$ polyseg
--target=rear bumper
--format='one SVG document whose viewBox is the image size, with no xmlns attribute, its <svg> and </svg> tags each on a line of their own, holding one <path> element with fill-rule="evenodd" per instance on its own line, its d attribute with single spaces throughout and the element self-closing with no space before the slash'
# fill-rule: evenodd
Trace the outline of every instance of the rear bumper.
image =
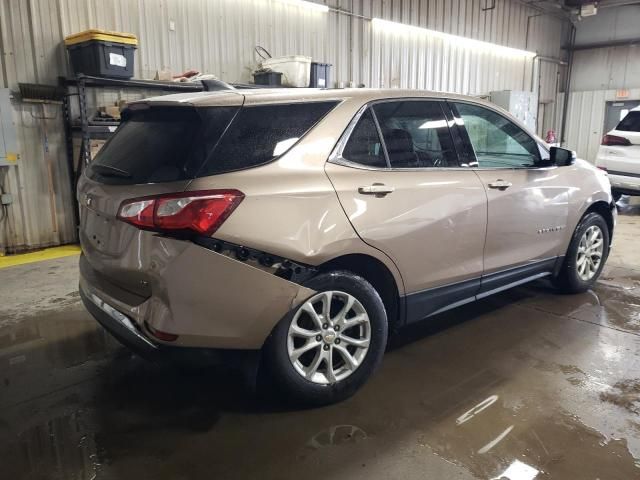
<svg viewBox="0 0 640 480">
<path fill-rule="evenodd" d="M 111 307 L 93 293 L 87 292 L 81 284 L 79 291 L 81 299 L 85 307 L 100 324 L 113 336 L 124 345 L 135 352 L 146 358 L 155 358 L 158 352 L 158 345 L 154 343 L 141 332 L 134 324 L 131 319 Z"/>
<path fill-rule="evenodd" d="M 135 259 L 107 257 L 83 244 L 84 254 L 80 260 L 80 290 L 87 308 L 103 326 L 118 338 L 131 343 L 147 352 L 153 352 L 153 347 L 199 347 L 207 349 L 236 349 L 253 350 L 260 349 L 273 328 L 289 311 L 311 295 L 314 291 L 248 264 L 186 241 L 161 237 L 145 233 Z M 128 278 L 141 279 L 146 285 L 147 295 L 123 289 Z M 152 335 L 153 330 L 178 335 L 177 339 L 171 342 L 163 341 Z M 122 317 L 131 322 L 133 329 L 129 328 Z M 111 309 L 117 313 L 110 315 Z"/>
<path fill-rule="evenodd" d="M 136 327 L 130 319 L 122 314 L 110 308 L 94 294 L 89 294 L 81 286 L 80 296 L 85 307 L 105 330 L 129 350 L 150 361 L 160 363 L 169 362 L 173 364 L 200 366 L 216 366 L 223 365 L 227 367 L 237 368 L 252 373 L 248 369 L 255 368 L 255 363 L 259 357 L 259 350 L 244 350 L 201 348 L 183 348 L 159 344 Z"/>
</svg>

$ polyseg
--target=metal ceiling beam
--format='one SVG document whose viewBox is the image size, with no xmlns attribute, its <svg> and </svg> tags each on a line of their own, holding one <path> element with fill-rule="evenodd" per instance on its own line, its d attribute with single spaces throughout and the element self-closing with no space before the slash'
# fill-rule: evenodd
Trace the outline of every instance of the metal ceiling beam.
<svg viewBox="0 0 640 480">
<path fill-rule="evenodd" d="M 552 16 L 559 19 L 564 20 L 570 20 L 570 13 L 562 8 L 555 7 L 548 7 L 548 0 L 515 0 L 516 2 L 521 4 L 543 14 Z"/>
<path fill-rule="evenodd" d="M 574 45 L 573 47 L 565 46 L 562 47 L 563 49 L 576 51 L 581 50 L 588 50 L 604 48 L 624 46 L 640 45 L 640 38 L 634 38 L 630 39 L 611 41 L 601 42 L 589 43 Z"/>
</svg>

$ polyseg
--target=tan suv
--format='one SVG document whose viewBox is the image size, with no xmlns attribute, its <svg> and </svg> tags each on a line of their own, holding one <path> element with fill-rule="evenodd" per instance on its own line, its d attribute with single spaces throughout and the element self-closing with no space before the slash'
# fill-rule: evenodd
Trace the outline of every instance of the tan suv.
<svg viewBox="0 0 640 480">
<path fill-rule="evenodd" d="M 564 149 L 550 148 L 507 113 L 489 103 L 470 97 L 419 91 L 354 89 L 340 90 L 279 89 L 208 92 L 167 96 L 134 103 L 124 112 L 123 123 L 83 175 L 79 185 L 82 249 L 80 290 L 86 307 L 109 332 L 139 353 L 165 356 L 188 348 L 237 356 L 240 351 L 257 352 L 279 386 L 292 398 L 316 404 L 338 401 L 357 391 L 381 362 L 389 331 L 545 275 L 566 292 L 586 291 L 598 278 L 608 254 L 616 215 L 607 176 Z"/>
</svg>

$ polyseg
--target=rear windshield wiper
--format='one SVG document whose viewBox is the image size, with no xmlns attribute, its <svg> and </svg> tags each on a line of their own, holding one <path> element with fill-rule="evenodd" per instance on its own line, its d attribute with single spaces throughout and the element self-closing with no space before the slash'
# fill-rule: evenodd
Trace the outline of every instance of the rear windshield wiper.
<svg viewBox="0 0 640 480">
<path fill-rule="evenodd" d="M 101 175 L 109 177 L 127 178 L 131 178 L 132 175 L 128 172 L 124 170 L 108 165 L 96 164 L 91 166 L 92 169 L 97 171 Z"/>
</svg>

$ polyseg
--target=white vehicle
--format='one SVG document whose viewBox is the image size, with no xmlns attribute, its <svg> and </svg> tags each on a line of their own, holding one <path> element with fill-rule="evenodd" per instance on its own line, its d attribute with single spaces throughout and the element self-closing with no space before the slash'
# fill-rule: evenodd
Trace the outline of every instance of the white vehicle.
<svg viewBox="0 0 640 480">
<path fill-rule="evenodd" d="M 636 107 L 627 114 L 614 129 L 604 135 L 596 160 L 596 166 L 608 172 L 614 198 L 617 202 L 621 195 L 640 195 L 640 107 Z"/>
</svg>

